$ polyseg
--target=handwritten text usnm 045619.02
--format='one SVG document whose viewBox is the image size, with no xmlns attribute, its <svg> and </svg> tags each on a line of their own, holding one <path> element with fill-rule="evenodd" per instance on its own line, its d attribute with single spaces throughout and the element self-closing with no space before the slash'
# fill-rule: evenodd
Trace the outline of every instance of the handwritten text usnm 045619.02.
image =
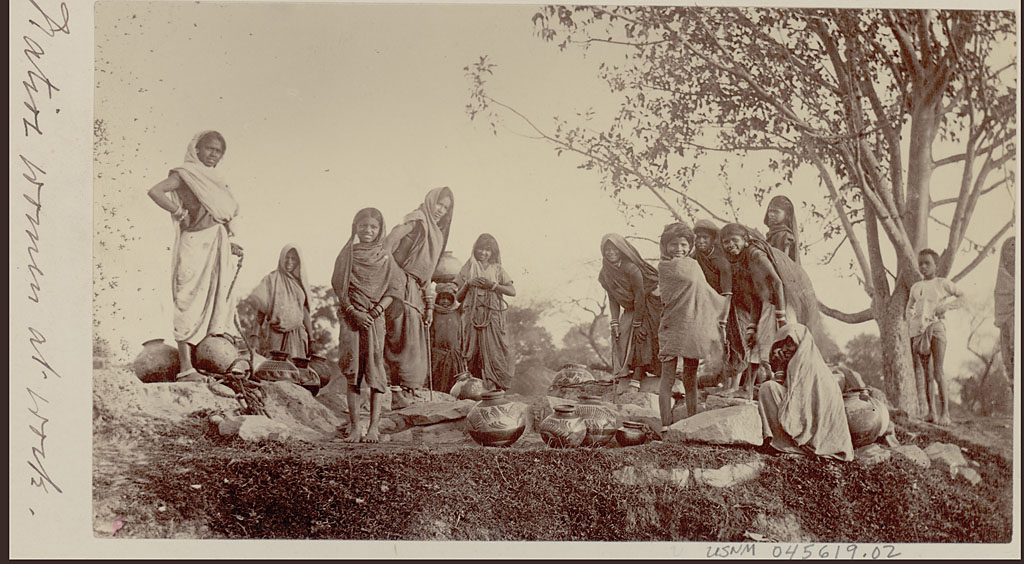
<svg viewBox="0 0 1024 564">
<path fill-rule="evenodd" d="M 57 148 L 48 143 L 46 132 L 50 130 L 50 122 L 59 118 L 60 109 L 57 103 L 60 90 L 47 69 L 46 51 L 51 41 L 70 34 L 70 14 L 66 3 L 52 4 L 28 0 L 31 7 L 27 21 L 11 21 L 11 33 L 24 27 L 22 58 L 12 58 L 12 75 L 24 71 L 22 82 L 24 89 L 23 108 L 13 103 L 11 113 L 22 112 L 23 145 L 14 147 L 19 157 L 11 164 L 12 170 L 21 170 L 21 183 L 11 185 L 11 191 L 20 191 L 27 205 L 25 216 L 25 262 L 20 269 L 26 276 L 23 298 L 29 306 L 19 322 L 23 323 L 22 342 L 28 344 L 24 351 L 30 358 L 33 369 L 20 376 L 24 381 L 23 399 L 27 415 L 30 450 L 24 455 L 30 470 L 27 487 L 46 495 L 63 493 L 59 479 L 47 465 L 47 439 L 47 426 L 56 415 L 49 409 L 51 397 L 59 393 L 61 375 L 49 360 L 45 324 L 59 316 L 48 310 L 44 271 L 41 267 L 45 253 L 44 201 L 47 195 L 47 170 L 59 157 Z M 35 515 L 32 502 L 33 496 L 29 496 L 28 512 Z M 12 300 L 18 298 L 19 291 L 11 285 Z M 19 59 L 23 66 L 20 70 L 15 65 Z M 12 487 L 18 487 L 12 476 Z"/>
</svg>

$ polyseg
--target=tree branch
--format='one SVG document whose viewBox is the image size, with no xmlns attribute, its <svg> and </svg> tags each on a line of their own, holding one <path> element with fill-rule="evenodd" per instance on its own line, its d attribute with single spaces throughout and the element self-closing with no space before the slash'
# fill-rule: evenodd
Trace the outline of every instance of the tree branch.
<svg viewBox="0 0 1024 564">
<path fill-rule="evenodd" d="M 1015 223 L 1015 218 L 1011 218 L 990 240 L 979 252 L 975 259 L 956 275 L 951 278 L 952 282 L 957 282 L 962 279 L 974 269 L 992 253 L 997 242 Z"/>
<path fill-rule="evenodd" d="M 857 324 L 869 321 L 874 319 L 874 315 L 872 307 L 859 312 L 853 313 L 847 313 L 834 309 L 819 301 L 818 306 L 819 310 L 825 315 L 842 322 L 850 324 Z"/>
</svg>

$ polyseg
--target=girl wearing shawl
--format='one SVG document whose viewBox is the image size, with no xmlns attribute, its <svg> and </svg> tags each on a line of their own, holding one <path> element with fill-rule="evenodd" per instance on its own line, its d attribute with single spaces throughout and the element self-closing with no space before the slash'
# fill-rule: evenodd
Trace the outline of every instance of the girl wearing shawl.
<svg viewBox="0 0 1024 564">
<path fill-rule="evenodd" d="M 376 208 L 365 208 L 357 213 L 353 221 L 351 236 L 337 257 L 332 278 L 332 287 L 339 301 L 340 334 L 339 339 L 339 365 L 348 385 L 347 394 L 349 417 L 349 432 L 345 442 L 379 442 L 380 397 L 386 391 L 387 379 L 384 360 L 385 330 L 384 313 L 390 304 L 402 298 L 404 276 L 384 246 L 385 223 L 381 213 Z M 364 381 L 370 389 L 370 421 L 365 436 L 361 434 L 359 420 L 361 400 L 361 386 Z"/>
<path fill-rule="evenodd" d="M 696 260 L 688 256 L 694 242 L 694 232 L 683 223 L 666 225 L 660 241 L 661 261 L 658 266 L 659 284 L 663 306 L 658 334 L 662 367 L 659 392 L 659 406 L 663 427 L 672 425 L 672 387 L 675 380 L 678 360 L 683 361 L 683 383 L 685 388 L 688 418 L 698 412 L 698 390 L 697 373 L 700 360 L 721 356 L 722 342 L 715 328 L 725 324 L 726 299 L 707 283 L 704 274 Z"/>
<path fill-rule="evenodd" d="M 1012 386 L 1014 375 L 1014 350 L 1015 280 L 1015 237 L 1010 237 L 1004 241 L 1001 250 L 994 293 L 995 307 L 994 321 L 1000 332 L 1000 345 L 1005 371 L 1005 376 Z"/>
<path fill-rule="evenodd" d="M 242 247 L 227 240 L 234 235 L 230 222 L 238 215 L 238 205 L 228 187 L 215 170 L 226 149 L 224 138 L 217 131 L 202 131 L 194 136 L 187 147 L 184 163 L 170 171 L 167 178 L 150 189 L 148 194 L 155 203 L 171 214 L 176 234 L 172 255 L 172 294 L 174 305 L 174 337 L 178 344 L 181 371 L 178 380 L 195 380 L 201 378 L 191 364 L 191 349 L 209 334 L 227 333 L 232 325 L 233 308 L 229 305 L 230 271 L 230 254 L 242 257 Z"/>
<path fill-rule="evenodd" d="M 780 195 L 773 197 L 770 201 L 763 221 L 768 228 L 766 239 L 771 246 L 780 250 L 794 263 L 799 264 L 799 252 L 798 235 L 793 204 L 788 197 Z"/>
<path fill-rule="evenodd" d="M 432 389 L 447 393 L 455 384 L 457 375 L 467 370 L 463 352 L 464 341 L 462 323 L 456 296 L 459 288 L 452 282 L 438 282 L 435 287 L 436 295 L 433 321 L 430 327 L 431 367 L 433 384 Z"/>
<path fill-rule="evenodd" d="M 480 235 L 474 245 L 471 258 L 464 264 L 454 282 L 459 288 L 456 298 L 460 303 L 464 339 L 463 354 L 472 373 L 486 382 L 491 389 L 509 390 L 514 373 L 514 368 L 506 330 L 506 314 L 507 306 L 503 296 L 516 296 L 512 279 L 502 267 L 499 247 L 494 237 L 485 233 Z"/>
<path fill-rule="evenodd" d="M 284 351 L 291 357 L 307 358 L 311 352 L 312 327 L 310 313 L 310 306 L 304 264 L 297 248 L 289 243 L 281 251 L 277 269 L 265 276 L 245 301 L 256 311 L 260 329 L 257 338 L 257 351 L 265 356 L 272 350 Z"/>
<path fill-rule="evenodd" d="M 447 186 L 430 190 L 421 206 L 405 217 L 402 224 L 395 227 L 385 240 L 385 247 L 392 255 L 405 276 L 402 295 L 387 310 L 387 329 L 385 357 L 392 384 L 401 386 L 402 390 L 392 400 L 394 409 L 410 404 L 412 391 L 423 386 L 429 371 L 427 332 L 432 321 L 434 298 L 430 283 L 434 270 L 447 242 L 453 213 L 454 201 L 452 192 Z"/>
<path fill-rule="evenodd" d="M 638 391 L 644 371 L 659 374 L 657 331 L 660 323 L 661 303 L 657 293 L 658 277 L 657 270 L 642 259 L 638 251 L 619 234 L 609 234 L 602 238 L 601 247 L 603 258 L 603 265 L 599 275 L 599 281 L 609 297 L 613 354 L 613 375 L 618 378 L 627 377 L 632 370 L 631 388 Z"/>
<path fill-rule="evenodd" d="M 841 391 L 837 381 L 823 359 L 808 328 L 796 322 L 782 327 L 776 337 L 776 344 L 772 351 L 772 363 L 782 377 L 780 381 L 767 381 L 761 385 L 758 394 L 759 407 L 766 439 L 774 449 L 784 452 L 814 455 L 845 461 L 853 460 L 853 447 Z"/>
<path fill-rule="evenodd" d="M 719 235 L 732 267 L 733 297 L 726 330 L 728 344 L 749 366 L 746 382 L 746 396 L 752 397 L 753 380 L 766 378 L 770 348 L 775 339 L 776 330 L 787 323 L 786 298 L 782 280 L 776 269 L 771 250 L 765 241 L 750 235 L 750 231 L 740 224 L 732 223 L 723 227 Z M 735 374 L 729 390 L 739 389 L 740 374 Z"/>
</svg>

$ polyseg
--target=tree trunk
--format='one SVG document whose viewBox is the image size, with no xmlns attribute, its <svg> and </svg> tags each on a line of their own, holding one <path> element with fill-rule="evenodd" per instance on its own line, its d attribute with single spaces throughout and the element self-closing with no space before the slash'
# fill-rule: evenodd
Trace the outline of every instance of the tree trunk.
<svg viewBox="0 0 1024 564">
<path fill-rule="evenodd" d="M 875 317 L 879 328 L 886 394 L 895 407 L 913 417 L 922 415 L 917 383 L 911 354 L 909 332 L 904 318 L 904 314 L 909 295 L 906 285 L 897 283 L 893 295 L 883 300 L 882 311 Z"/>
</svg>

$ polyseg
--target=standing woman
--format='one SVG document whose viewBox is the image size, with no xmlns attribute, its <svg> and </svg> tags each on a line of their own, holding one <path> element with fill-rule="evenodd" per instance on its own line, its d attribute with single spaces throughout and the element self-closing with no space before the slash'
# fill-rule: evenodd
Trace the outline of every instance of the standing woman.
<svg viewBox="0 0 1024 564">
<path fill-rule="evenodd" d="M 233 309 L 228 302 L 231 279 L 230 270 L 230 254 L 242 257 L 242 246 L 228 241 L 234 234 L 231 223 L 238 213 L 238 205 L 227 185 L 215 170 L 226 150 L 226 143 L 222 135 L 215 131 L 202 131 L 194 136 L 187 147 L 184 163 L 169 172 L 168 177 L 151 188 L 148 193 L 155 203 L 170 213 L 176 226 L 176 236 L 172 254 L 172 294 L 174 305 L 174 337 L 178 345 L 181 371 L 177 376 L 177 380 L 198 380 L 203 379 L 191 364 L 191 350 L 207 335 L 228 332 L 232 325 Z"/>
<path fill-rule="evenodd" d="M 782 251 L 796 264 L 800 264 L 798 234 L 793 203 L 788 197 L 780 195 L 772 198 L 769 203 L 764 219 L 764 223 L 768 228 L 766 239 L 770 245 Z"/>
<path fill-rule="evenodd" d="M 423 204 L 405 217 L 402 224 L 396 226 L 387 237 L 385 246 L 403 272 L 405 279 L 401 299 L 396 299 L 387 310 L 387 333 L 385 358 L 392 385 L 401 385 L 402 391 L 391 401 L 396 409 L 412 403 L 412 390 L 422 388 L 429 372 L 427 332 L 432 321 L 434 297 L 430 282 L 437 263 L 446 246 L 453 214 L 454 200 L 452 192 L 447 186 L 428 191 Z"/>
<path fill-rule="evenodd" d="M 715 337 L 720 333 L 715 329 L 725 322 L 726 300 L 706 280 L 705 275 L 697 261 L 689 256 L 695 237 L 693 231 L 682 222 L 666 225 L 660 239 L 661 261 L 658 266 L 659 286 L 663 307 L 658 334 L 662 369 L 659 392 L 659 407 L 663 428 L 672 425 L 672 390 L 679 361 L 683 366 L 683 382 L 686 396 L 687 418 L 698 412 L 698 388 L 697 373 L 700 360 L 721 357 L 722 340 Z"/>
<path fill-rule="evenodd" d="M 613 375 L 618 378 L 627 377 L 632 370 L 631 388 L 639 391 L 641 379 L 645 371 L 660 375 L 657 334 L 660 322 L 661 308 L 660 297 L 657 293 L 658 273 L 655 268 L 642 259 L 638 251 L 622 236 L 614 233 L 603 236 L 601 244 L 603 263 L 598 280 L 609 296 L 613 350 Z"/>
<path fill-rule="evenodd" d="M 514 367 L 506 330 L 506 315 L 507 305 L 503 296 L 515 297 L 515 289 L 511 278 L 502 266 L 498 244 L 492 235 L 485 233 L 479 236 L 474 245 L 471 257 L 460 270 L 455 282 L 459 289 L 455 299 L 460 302 L 464 337 L 463 354 L 472 373 L 486 382 L 491 389 L 508 390 L 514 375 Z"/>
<path fill-rule="evenodd" d="M 385 225 L 382 214 L 375 208 L 366 208 L 359 211 L 353 220 L 350 238 L 337 257 L 332 278 L 332 287 L 339 301 L 339 367 L 346 380 L 349 429 L 345 442 L 379 442 L 379 424 L 382 395 L 386 392 L 387 378 L 384 359 L 385 331 L 384 313 L 393 301 L 400 299 L 404 292 L 405 277 L 384 247 Z M 370 421 L 365 435 L 361 434 L 359 417 L 361 402 L 361 387 L 364 382 L 370 389 Z"/>
<path fill-rule="evenodd" d="M 994 293 L 995 312 L 994 319 L 995 325 L 1000 329 L 1000 348 L 1005 370 L 1004 375 L 1012 386 L 1014 379 L 1014 353 L 1015 339 L 1014 335 L 1015 319 L 1015 237 L 1012 236 L 1005 240 L 1001 248 Z"/>
<path fill-rule="evenodd" d="M 265 356 L 271 351 L 284 351 L 291 357 L 307 358 L 311 352 L 312 328 L 309 295 L 304 265 L 299 251 L 295 245 L 289 244 L 282 248 L 277 268 L 264 277 L 244 301 L 256 312 L 259 329 L 257 340 L 257 351 Z"/>
</svg>

